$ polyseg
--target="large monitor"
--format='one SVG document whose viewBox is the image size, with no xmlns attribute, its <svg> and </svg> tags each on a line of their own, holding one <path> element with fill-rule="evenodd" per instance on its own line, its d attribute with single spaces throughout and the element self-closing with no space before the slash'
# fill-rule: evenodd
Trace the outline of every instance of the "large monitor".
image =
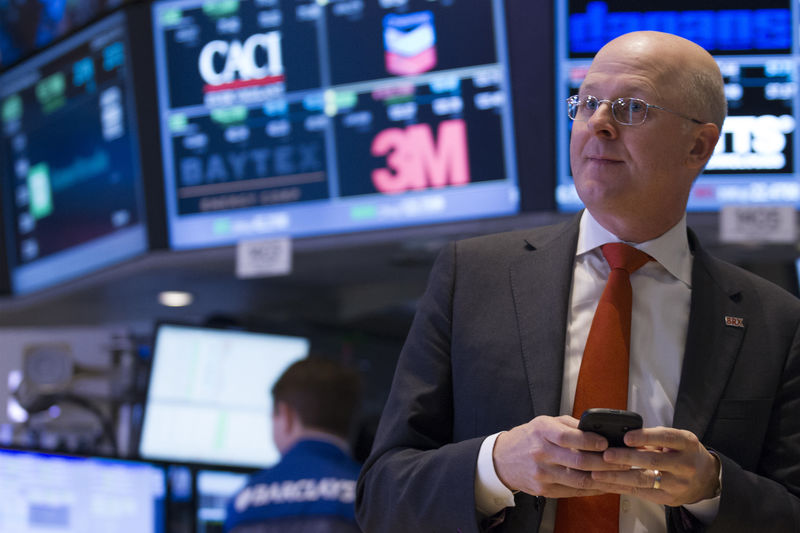
<svg viewBox="0 0 800 533">
<path fill-rule="evenodd" d="M 212 0 L 163 0 L 153 3 L 154 35 L 170 246 L 176 249 L 229 245 L 240 240 L 279 235 L 298 237 L 377 229 L 515 214 L 519 208 L 505 0 L 444 0 L 316 1 L 243 0 L 235 2 Z"/>
<path fill-rule="evenodd" d="M 35 452 L 0 449 L 0 531 L 19 533 L 38 533 L 46 531 L 69 533 L 165 533 L 165 497 L 166 485 L 164 469 L 153 464 L 102 458 L 77 457 Z"/>
<path fill-rule="evenodd" d="M 272 404 L 271 391 L 272 385 L 288 366 L 308 355 L 311 342 L 306 338 L 253 332 L 168 324 L 161 324 L 156 332 L 151 371 L 142 425 L 139 452 L 143 458 L 159 460 L 252 467 L 266 467 L 278 462 L 279 454 L 273 442 L 271 423 Z"/>
<path fill-rule="evenodd" d="M 119 12 L 0 75 L 0 174 L 3 218 L 5 223 L 6 251 L 12 293 L 24 294 L 51 286 L 117 263 L 145 252 L 148 244 L 132 67 L 132 48 L 125 14 Z"/>
<path fill-rule="evenodd" d="M 2 2 L 0 9 L 0 69 L 8 67 L 38 50 L 88 24 L 103 14 L 115 9 L 128 0 L 108 0 L 76 1 L 52 0 L 15 0 Z"/>
<path fill-rule="evenodd" d="M 566 98 L 577 92 L 593 56 L 601 46 L 614 37 L 630 31 L 648 29 L 678 34 L 699 44 L 715 56 L 723 75 L 729 112 L 723 127 L 722 136 L 706 169 L 696 181 L 687 208 L 694 211 L 716 211 L 724 204 L 786 204 L 800 206 L 800 177 L 795 159 L 799 149 L 795 129 L 798 116 L 797 63 L 800 53 L 795 35 L 799 3 L 786 0 L 752 0 L 735 2 L 734 6 L 709 0 L 660 0 L 643 3 L 636 1 L 571 0 L 557 3 L 557 61 L 556 90 L 558 161 L 557 204 L 563 210 L 576 210 L 582 206 L 574 187 L 569 166 L 569 134 L 571 125 L 566 112 Z"/>
</svg>

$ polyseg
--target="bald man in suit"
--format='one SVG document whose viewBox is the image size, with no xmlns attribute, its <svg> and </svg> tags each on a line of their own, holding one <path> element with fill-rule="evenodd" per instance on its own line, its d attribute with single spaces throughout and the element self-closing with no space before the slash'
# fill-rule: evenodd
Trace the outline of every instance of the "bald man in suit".
<svg viewBox="0 0 800 533">
<path fill-rule="evenodd" d="M 656 32 L 636 32 L 616 38 L 598 52 L 577 95 L 568 104 L 572 120 L 571 161 L 576 188 L 587 209 L 561 225 L 466 240 L 446 246 L 436 262 L 400 359 L 372 452 L 358 481 L 357 514 L 364 531 L 401 532 L 553 531 L 559 499 L 608 493 L 620 495 L 619 531 L 796 532 L 800 512 L 800 301 L 771 283 L 708 255 L 686 225 L 685 210 L 691 185 L 713 153 L 726 112 L 722 78 L 714 59 L 700 47 L 677 36 Z M 644 428 L 625 435 L 626 448 L 608 448 L 604 437 L 577 429 L 578 421 L 570 413 L 588 328 L 610 269 L 598 250 L 608 242 L 627 242 L 655 259 L 631 275 L 633 290 L 628 408 L 643 414 Z"/>
</svg>

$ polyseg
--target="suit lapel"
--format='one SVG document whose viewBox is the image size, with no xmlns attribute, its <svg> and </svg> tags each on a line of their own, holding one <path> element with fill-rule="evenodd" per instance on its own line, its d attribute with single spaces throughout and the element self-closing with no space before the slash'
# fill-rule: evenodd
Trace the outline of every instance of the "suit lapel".
<svg viewBox="0 0 800 533">
<path fill-rule="evenodd" d="M 672 426 L 689 430 L 702 439 L 723 392 L 740 349 L 748 323 L 748 319 L 741 304 L 741 293 L 738 288 L 730 286 L 715 267 L 714 262 L 698 245 L 695 236 L 690 232 L 690 243 L 695 250 L 695 255 L 692 273 L 692 291 L 688 332 L 681 377 Z M 740 324 L 736 319 L 742 319 Z"/>
<path fill-rule="evenodd" d="M 527 239 L 528 251 L 510 265 L 510 283 L 516 309 L 517 326 L 520 333 L 522 353 L 535 414 L 559 415 L 569 300 L 580 219 L 579 215 L 555 232 L 544 235 L 534 233 Z M 690 231 L 690 244 L 695 252 L 692 276 L 692 291 L 689 325 L 681 377 L 673 422 L 674 427 L 687 429 L 702 438 L 724 390 L 739 351 L 749 320 L 742 308 L 740 289 L 729 285 L 714 265 L 714 260 L 701 249 L 694 234 Z M 742 327 L 726 324 L 726 317 L 742 320 Z"/>
<path fill-rule="evenodd" d="M 527 252 L 510 266 L 510 280 L 516 311 L 517 325 L 520 333 L 522 354 L 535 415 L 545 414 L 554 416 L 559 414 L 569 298 L 578 234 L 580 216 L 576 216 L 558 230 L 546 236 L 532 234 L 527 240 Z"/>
</svg>

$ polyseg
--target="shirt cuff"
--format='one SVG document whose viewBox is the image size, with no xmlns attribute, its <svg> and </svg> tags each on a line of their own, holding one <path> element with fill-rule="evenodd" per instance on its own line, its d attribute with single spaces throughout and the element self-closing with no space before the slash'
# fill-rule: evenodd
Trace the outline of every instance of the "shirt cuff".
<svg viewBox="0 0 800 533">
<path fill-rule="evenodd" d="M 488 437 L 483 441 L 478 456 L 474 488 L 476 509 L 484 517 L 493 515 L 507 507 L 511 507 L 515 505 L 513 494 L 502 482 L 496 474 L 492 455 L 496 439 L 501 433 L 497 433 Z"/>
<path fill-rule="evenodd" d="M 719 484 L 720 492 L 714 497 L 691 504 L 686 504 L 682 506 L 696 518 L 705 525 L 709 525 L 717 516 L 719 509 L 721 495 L 722 479 L 722 465 L 720 461 Z"/>
</svg>

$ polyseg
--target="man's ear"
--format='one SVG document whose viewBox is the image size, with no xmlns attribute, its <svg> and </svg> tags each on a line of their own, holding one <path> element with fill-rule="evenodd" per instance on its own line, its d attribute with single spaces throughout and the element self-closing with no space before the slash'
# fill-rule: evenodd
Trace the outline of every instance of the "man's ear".
<svg viewBox="0 0 800 533">
<path fill-rule="evenodd" d="M 693 143 L 687 158 L 687 165 L 691 168 L 699 170 L 703 168 L 713 154 L 716 145 L 720 138 L 720 132 L 716 124 L 710 123 L 706 123 L 695 126 L 694 137 Z"/>
<path fill-rule="evenodd" d="M 299 422 L 299 418 L 295 409 L 285 402 L 279 401 L 274 405 L 274 417 L 279 418 L 284 426 L 287 433 L 291 433 L 296 427 Z"/>
</svg>

